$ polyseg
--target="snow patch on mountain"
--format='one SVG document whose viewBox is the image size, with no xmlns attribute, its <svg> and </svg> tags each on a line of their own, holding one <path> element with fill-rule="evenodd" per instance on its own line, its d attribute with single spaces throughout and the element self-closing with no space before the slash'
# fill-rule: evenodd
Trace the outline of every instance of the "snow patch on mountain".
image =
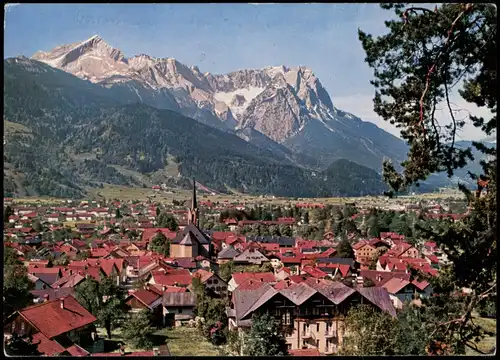
<svg viewBox="0 0 500 360">
<path fill-rule="evenodd" d="M 214 99 L 218 101 L 223 102 L 231 111 L 233 115 L 239 120 L 241 116 L 244 112 L 252 100 L 265 90 L 265 88 L 257 87 L 249 87 L 245 88 L 239 89 L 229 92 L 217 92 L 213 94 Z M 244 101 L 234 101 L 236 100 L 240 100 L 244 98 Z"/>
</svg>

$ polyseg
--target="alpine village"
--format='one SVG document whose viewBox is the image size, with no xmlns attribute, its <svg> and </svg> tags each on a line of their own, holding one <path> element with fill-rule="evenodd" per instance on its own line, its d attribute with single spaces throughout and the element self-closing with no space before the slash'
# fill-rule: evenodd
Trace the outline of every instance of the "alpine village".
<svg viewBox="0 0 500 360">
<path fill-rule="evenodd" d="M 497 196 L 496 191 L 497 7 L 491 3 L 416 4 L 255 4 L 5 4 L 3 240 L 3 344 L 5 356 L 134 357 L 407 356 L 496 355 Z M 188 64 L 198 61 L 207 73 L 177 60 L 141 54 L 129 57 L 111 45 L 166 57 L 178 52 Z M 332 99 L 310 66 L 314 65 L 333 95 Z M 366 121 L 336 107 L 359 111 Z M 292 66 L 278 65 L 287 56 Z"/>
</svg>

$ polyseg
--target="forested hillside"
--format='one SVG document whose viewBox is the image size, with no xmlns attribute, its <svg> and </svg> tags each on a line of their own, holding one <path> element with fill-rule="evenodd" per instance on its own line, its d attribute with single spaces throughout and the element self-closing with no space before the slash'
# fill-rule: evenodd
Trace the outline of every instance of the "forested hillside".
<svg viewBox="0 0 500 360">
<path fill-rule="evenodd" d="M 106 89 L 36 61 L 22 58 L 4 60 L 4 128 L 8 123 L 11 128 L 22 124 L 24 131 L 13 131 L 5 135 L 4 160 L 10 170 L 4 174 L 4 187 L 6 194 L 18 193 L 20 187 L 33 194 L 68 197 L 83 196 L 86 187 L 95 187 L 107 183 L 134 186 L 147 186 L 135 178 L 117 170 L 116 166 L 147 175 L 163 170 L 169 156 L 173 156 L 183 177 L 195 176 L 202 183 L 220 191 L 230 188 L 254 194 L 263 193 L 281 196 L 316 196 L 374 194 L 382 192 L 384 188 L 379 175 L 368 168 L 343 160 L 335 163 L 323 172 L 304 169 L 282 155 L 260 148 L 233 135 L 208 126 L 169 110 L 160 110 L 141 104 L 125 104 L 126 99 L 116 98 Z M 13 173 L 20 179 L 14 182 Z"/>
</svg>

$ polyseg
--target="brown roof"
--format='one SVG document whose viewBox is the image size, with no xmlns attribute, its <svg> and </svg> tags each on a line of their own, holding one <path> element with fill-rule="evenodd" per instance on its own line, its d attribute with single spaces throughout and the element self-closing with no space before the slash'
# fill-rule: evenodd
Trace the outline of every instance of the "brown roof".
<svg viewBox="0 0 500 360">
<path fill-rule="evenodd" d="M 277 290 L 267 283 L 253 290 L 239 290 L 239 287 L 233 292 L 232 299 L 234 306 L 234 313 L 238 324 L 256 310 L 278 294 L 282 295 L 297 305 L 301 305 L 314 295 L 319 293 L 333 303 L 338 305 L 357 292 L 376 306 L 394 316 L 396 313 L 392 302 L 386 289 L 382 288 L 363 288 L 356 290 L 348 287 L 340 282 L 326 281 L 312 281 L 296 284 L 292 284 L 288 287 Z"/>
<path fill-rule="evenodd" d="M 368 300 L 373 304 L 382 310 L 390 314 L 391 316 L 396 317 L 396 311 L 392 302 L 386 289 L 382 287 L 370 287 L 366 288 L 362 288 L 356 289 L 362 296 Z"/>
<path fill-rule="evenodd" d="M 188 224 L 183 230 L 182 232 L 178 233 L 178 235 L 174 238 L 175 239 L 171 242 L 177 244 L 181 242 L 188 233 L 191 232 L 200 244 L 208 244 L 210 243 L 210 239 L 197 227 L 193 224 Z"/>
<path fill-rule="evenodd" d="M 163 295 L 163 301 L 162 299 L 163 306 L 168 307 L 174 307 L 181 306 L 192 307 L 196 305 L 196 294 L 189 292 L 165 292 Z"/>
<path fill-rule="evenodd" d="M 294 283 L 283 289 L 279 292 L 289 299 L 297 305 L 301 305 L 303 303 L 315 294 L 317 293 L 317 290 L 308 285 L 304 282 L 298 284 Z"/>
<path fill-rule="evenodd" d="M 259 299 L 267 292 L 270 285 L 265 282 L 263 285 L 254 290 L 240 290 L 242 291 L 235 290 L 232 295 L 233 297 L 233 302 L 235 309 L 236 320 L 240 320 L 243 316 L 255 303 Z"/>
<path fill-rule="evenodd" d="M 75 274 L 70 274 L 63 277 L 58 280 L 54 283 L 52 285 L 53 288 L 66 287 L 73 287 L 80 283 L 81 281 L 85 280 L 85 277 L 77 273 L 73 273 Z"/>
</svg>

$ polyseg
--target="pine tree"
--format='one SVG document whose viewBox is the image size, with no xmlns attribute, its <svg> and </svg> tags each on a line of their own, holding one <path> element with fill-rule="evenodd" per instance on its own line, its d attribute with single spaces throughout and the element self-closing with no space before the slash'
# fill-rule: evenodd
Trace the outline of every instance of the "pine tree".
<svg viewBox="0 0 500 360">
<path fill-rule="evenodd" d="M 125 323 L 122 330 L 122 334 L 123 338 L 133 345 L 136 349 L 148 349 L 152 348 L 153 344 L 151 340 L 151 337 L 154 332 L 154 329 L 151 325 L 151 316 L 148 310 L 144 310 L 133 314 L 129 320 Z"/>
<path fill-rule="evenodd" d="M 456 169 L 464 167 L 472 158 L 471 148 L 456 147 L 457 134 L 467 123 L 483 132 L 485 138 L 494 135 L 497 129 L 497 48 L 496 44 L 497 12 L 495 5 L 482 3 L 453 3 L 436 6 L 434 10 L 424 7 L 413 7 L 404 3 L 381 4 L 384 9 L 395 11 L 396 19 L 385 21 L 389 33 L 375 38 L 359 29 L 359 38 L 366 53 L 366 61 L 374 70 L 375 80 L 371 82 L 375 87 L 374 109 L 377 114 L 401 129 L 401 136 L 409 145 L 408 159 L 402 163 L 403 170 L 400 174 L 390 162 L 383 163 L 384 178 L 391 188 L 392 195 L 424 180 L 432 173 L 445 172 L 451 177 Z M 452 223 L 442 221 L 447 226 L 422 230 L 415 225 L 416 233 L 437 243 L 452 262 L 451 268 L 441 271 L 438 280 L 448 279 L 448 286 L 433 287 L 439 295 L 428 301 L 427 309 L 435 309 L 435 313 L 426 319 L 434 330 L 429 333 L 428 353 L 443 353 L 444 349 L 456 354 L 464 353 L 466 346 L 473 348 L 472 340 L 479 335 L 478 328 L 470 321 L 472 312 L 482 300 L 496 295 L 496 268 L 497 264 L 496 231 L 496 149 L 474 141 L 473 146 L 489 158 L 481 162 L 482 168 L 480 173 L 470 175 L 477 183 L 476 191 L 472 192 L 463 185 L 458 185 L 465 195 L 471 210 L 463 220 Z M 488 119 L 472 115 L 465 119 L 457 116 L 450 97 L 455 86 L 460 86 L 459 94 L 465 101 L 490 111 L 491 115 Z M 435 116 L 439 106 L 447 110 L 452 123 L 443 125 Z M 473 291 L 467 296 L 457 298 L 451 295 L 464 286 Z M 440 305 L 432 305 L 439 301 Z"/>
</svg>

